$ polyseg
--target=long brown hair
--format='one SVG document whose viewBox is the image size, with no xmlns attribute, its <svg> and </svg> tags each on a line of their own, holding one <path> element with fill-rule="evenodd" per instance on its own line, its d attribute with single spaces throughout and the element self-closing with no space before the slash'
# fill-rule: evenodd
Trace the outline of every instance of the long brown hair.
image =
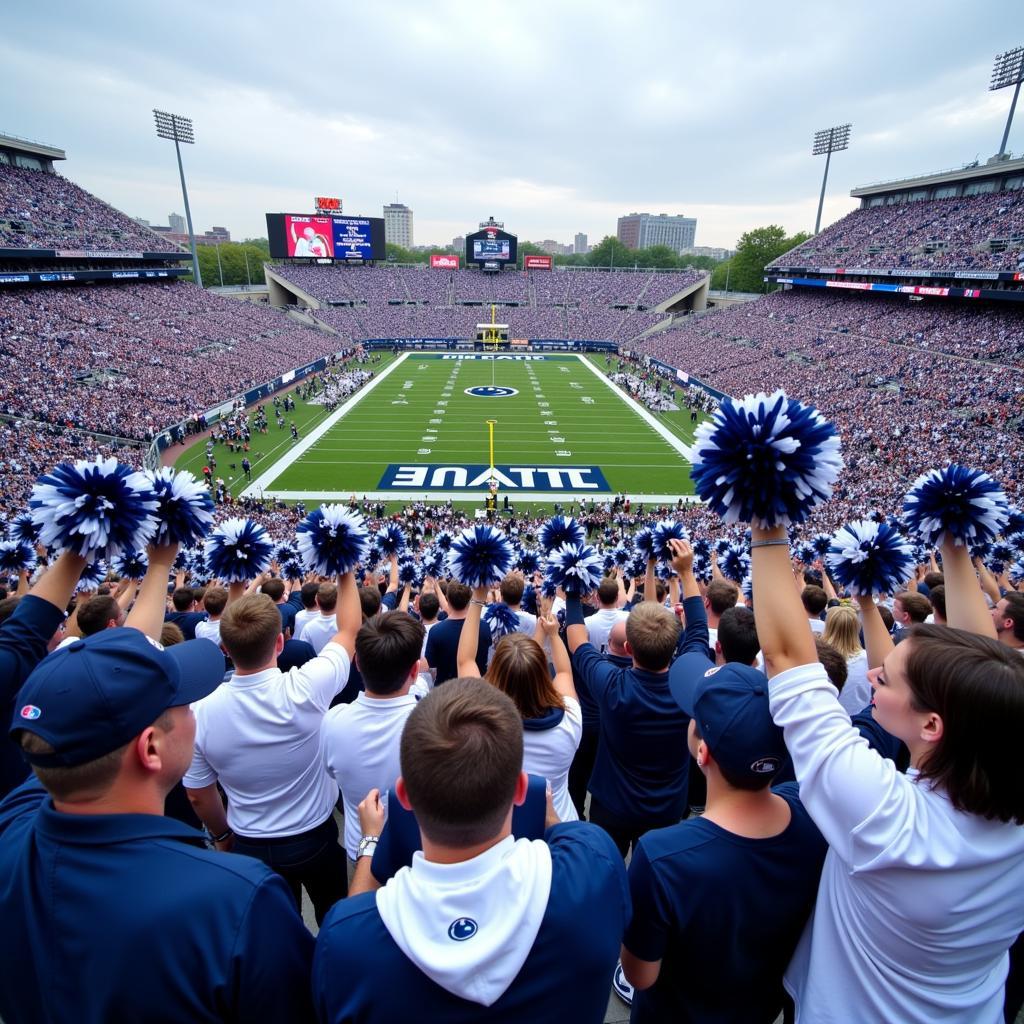
<svg viewBox="0 0 1024 1024">
<path fill-rule="evenodd" d="M 910 646 L 905 669 L 915 711 L 934 711 L 943 721 L 943 734 L 919 768 L 920 777 L 945 790 L 956 809 L 1005 822 L 1024 824 L 1024 791 L 1019 778 L 1019 743 L 1024 731 L 1024 656 L 993 639 L 941 625 L 916 625 L 905 642 Z"/>
<path fill-rule="evenodd" d="M 554 687 L 549 673 L 547 657 L 543 649 L 533 638 L 521 633 L 511 633 L 501 638 L 495 647 L 494 655 L 485 677 L 493 685 L 512 699 L 523 719 L 540 718 L 553 708 L 560 708 L 564 706 L 562 699 Z"/>
</svg>

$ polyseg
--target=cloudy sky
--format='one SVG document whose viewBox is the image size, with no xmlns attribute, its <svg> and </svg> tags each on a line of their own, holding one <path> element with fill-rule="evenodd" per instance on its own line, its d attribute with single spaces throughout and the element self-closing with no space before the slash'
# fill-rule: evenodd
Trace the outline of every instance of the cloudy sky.
<svg viewBox="0 0 1024 1024">
<path fill-rule="evenodd" d="M 852 208 L 851 186 L 987 159 L 998 147 L 1012 92 L 987 92 L 993 54 L 1024 43 L 1024 3 L 791 0 L 785 3 L 665 0 L 343 0 L 122 2 L 5 0 L 0 41 L 0 130 L 60 146 L 69 154 L 62 172 L 119 208 L 157 223 L 182 207 L 172 145 L 154 137 L 152 107 L 192 116 L 198 144 L 184 150 L 195 227 L 225 224 L 236 238 L 265 235 L 265 211 L 309 212 L 314 194 L 341 195 L 347 212 L 380 215 L 382 204 L 398 199 L 414 209 L 416 243 L 446 242 L 492 214 L 521 238 L 569 241 L 581 230 L 594 242 L 615 230 L 616 216 L 635 210 L 697 216 L 697 244 L 731 246 L 746 229 L 776 222 L 793 231 L 813 227 L 823 160 L 809 155 L 813 130 L 852 121 L 852 148 L 833 160 L 824 220 L 834 220 Z M 1009 148 L 1024 152 L 1024 103 Z"/>
</svg>

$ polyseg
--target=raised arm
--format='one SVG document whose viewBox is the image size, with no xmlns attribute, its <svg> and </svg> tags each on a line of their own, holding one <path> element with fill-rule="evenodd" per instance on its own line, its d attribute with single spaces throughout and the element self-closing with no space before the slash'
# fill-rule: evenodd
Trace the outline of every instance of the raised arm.
<svg viewBox="0 0 1024 1024">
<path fill-rule="evenodd" d="M 753 527 L 751 548 L 752 574 L 754 582 L 754 609 L 758 634 L 769 678 L 796 666 L 812 664 L 817 661 L 816 646 L 805 611 L 793 584 L 792 566 L 789 559 L 788 538 L 784 527 L 765 529 Z"/>
<path fill-rule="evenodd" d="M 461 633 L 457 653 L 458 672 L 461 677 L 472 677 L 479 678 L 481 674 L 476 661 L 479 643 L 480 620 L 487 592 L 486 585 L 474 588 Z"/>
<path fill-rule="evenodd" d="M 946 603 L 946 616 L 949 626 L 995 639 L 997 638 L 995 627 L 987 607 L 966 547 L 954 545 L 950 540 L 942 545 L 942 556 Z"/>
<path fill-rule="evenodd" d="M 538 619 L 538 631 L 544 635 L 538 642 L 542 642 L 545 638 L 550 641 L 551 659 L 555 669 L 555 675 L 553 679 L 553 685 L 556 691 L 564 698 L 578 699 L 574 685 L 570 658 L 565 646 L 559 634 L 559 624 L 556 616 L 548 615 Z"/>
<path fill-rule="evenodd" d="M 657 601 L 656 574 L 655 576 L 656 562 L 654 559 L 648 559 L 647 564 L 644 582 L 644 593 L 643 598 L 644 602 Z"/>
<path fill-rule="evenodd" d="M 351 659 L 354 655 L 356 636 L 362 624 L 362 609 L 355 577 L 351 571 L 338 577 L 337 581 L 338 593 L 336 609 L 336 620 L 338 631 L 331 641 L 345 647 Z"/>
<path fill-rule="evenodd" d="M 28 593 L 33 596 L 48 602 L 63 613 L 73 595 L 80 576 L 86 565 L 86 560 L 80 556 L 69 551 L 61 553 L 52 565 L 43 574 Z"/>
<path fill-rule="evenodd" d="M 868 669 L 880 668 L 885 659 L 895 646 L 874 599 L 870 595 L 857 597 L 857 601 L 860 608 L 867 656 Z"/>
<path fill-rule="evenodd" d="M 126 626 L 138 629 L 152 639 L 159 641 L 164 621 L 167 595 L 167 583 L 178 549 L 177 544 L 163 546 L 149 545 L 147 549 L 148 565 L 145 576 L 142 581 L 134 606 L 125 621 Z"/>
<path fill-rule="evenodd" d="M 975 558 L 974 563 L 977 570 L 979 583 L 982 591 L 990 598 L 993 604 L 997 604 L 1001 598 L 1001 595 L 997 581 L 989 569 L 981 558 Z"/>
</svg>

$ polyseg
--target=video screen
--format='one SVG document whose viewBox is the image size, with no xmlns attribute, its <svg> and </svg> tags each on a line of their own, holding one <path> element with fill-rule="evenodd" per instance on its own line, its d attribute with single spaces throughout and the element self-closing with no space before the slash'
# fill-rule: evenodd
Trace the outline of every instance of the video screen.
<svg viewBox="0 0 1024 1024">
<path fill-rule="evenodd" d="M 286 237 L 287 256 L 292 258 L 307 257 L 332 257 L 334 253 L 332 218 L 323 216 L 306 216 L 284 215 L 284 222 Z"/>
<path fill-rule="evenodd" d="M 510 260 L 510 241 L 506 239 L 473 239 L 473 260 Z"/>
<path fill-rule="evenodd" d="M 383 218 L 346 217 L 338 215 L 300 215 L 267 213 L 266 217 L 271 256 L 277 258 L 360 260 L 384 260 L 386 256 L 384 223 Z"/>
<path fill-rule="evenodd" d="M 372 254 L 371 222 L 369 218 L 346 218 L 336 216 L 332 218 L 334 232 L 333 236 L 334 254 L 337 259 L 356 258 L 367 260 L 375 258 Z"/>
</svg>

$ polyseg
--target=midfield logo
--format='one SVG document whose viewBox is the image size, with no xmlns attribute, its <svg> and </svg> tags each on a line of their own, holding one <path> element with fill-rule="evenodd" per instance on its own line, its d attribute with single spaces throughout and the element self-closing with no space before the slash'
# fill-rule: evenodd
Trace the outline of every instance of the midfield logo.
<svg viewBox="0 0 1024 1024">
<path fill-rule="evenodd" d="M 599 466 L 540 466 L 500 465 L 494 467 L 493 476 L 501 490 L 534 491 L 586 491 L 607 492 L 611 490 Z M 387 467 L 378 485 L 378 489 L 423 489 L 447 491 L 462 490 L 487 491 L 493 472 L 488 465 L 402 465 L 392 464 Z"/>
</svg>

